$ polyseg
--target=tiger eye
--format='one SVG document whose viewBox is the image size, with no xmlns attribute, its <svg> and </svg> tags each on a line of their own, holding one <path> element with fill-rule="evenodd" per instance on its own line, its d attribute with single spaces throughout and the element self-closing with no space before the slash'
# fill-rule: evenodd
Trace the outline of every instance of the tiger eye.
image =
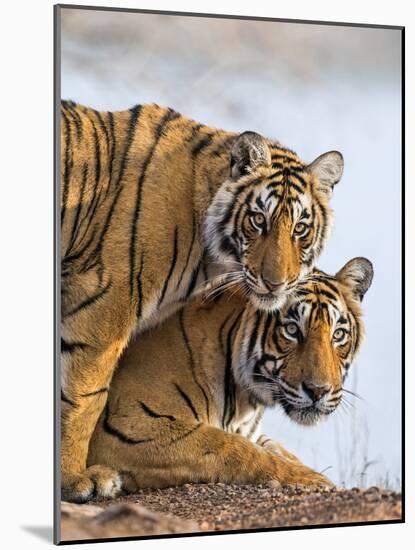
<svg viewBox="0 0 415 550">
<path fill-rule="evenodd" d="M 265 223 L 265 216 L 261 213 L 256 213 L 252 215 L 251 215 L 250 219 L 253 226 L 258 229 L 262 229 L 261 228 Z"/>
<path fill-rule="evenodd" d="M 337 341 L 341 340 L 344 336 L 345 334 L 345 330 L 343 329 L 338 329 L 334 332 L 333 337 L 333 338 L 336 342 Z"/>
<path fill-rule="evenodd" d="M 297 334 L 298 330 L 297 325 L 294 323 L 290 323 L 285 326 L 287 332 L 290 336 L 294 336 Z"/>
<path fill-rule="evenodd" d="M 307 227 L 306 223 L 300 222 L 296 224 L 294 229 L 294 233 L 298 235 L 302 234 L 306 231 Z"/>
</svg>

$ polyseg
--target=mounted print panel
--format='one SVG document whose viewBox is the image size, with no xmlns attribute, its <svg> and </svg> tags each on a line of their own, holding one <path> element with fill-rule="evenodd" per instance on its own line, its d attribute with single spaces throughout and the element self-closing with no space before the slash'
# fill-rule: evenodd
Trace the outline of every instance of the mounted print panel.
<svg viewBox="0 0 415 550">
<path fill-rule="evenodd" d="M 58 274 L 56 388 L 55 543 L 65 543 L 395 522 L 403 522 L 402 403 L 402 136 L 403 28 L 397 27 L 84 7 L 55 6 L 56 185 Z"/>
</svg>

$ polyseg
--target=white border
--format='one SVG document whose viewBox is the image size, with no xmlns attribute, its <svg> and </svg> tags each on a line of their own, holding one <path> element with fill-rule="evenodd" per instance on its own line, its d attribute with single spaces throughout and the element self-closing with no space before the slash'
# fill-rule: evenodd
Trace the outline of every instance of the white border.
<svg viewBox="0 0 415 550">
<path fill-rule="evenodd" d="M 2 138 L 2 178 L 0 190 L 0 215 L 2 294 L 0 302 L 2 344 L 1 365 L 2 459 L 5 463 L 2 469 L 2 542 L 6 548 L 45 547 L 46 541 L 32 534 L 27 528 L 52 526 L 52 339 L 53 327 L 52 304 L 52 217 L 53 209 L 52 72 L 53 44 L 52 39 L 53 1 L 21 0 L 2 4 L 2 31 L 0 35 L 2 58 L 2 115 L 0 119 L 0 134 Z M 326 0 L 297 0 L 281 3 L 258 0 L 254 3 L 228 0 L 171 1 L 79 0 L 78 4 L 149 9 L 203 12 L 406 26 L 407 90 L 406 120 L 415 121 L 413 60 L 415 22 L 410 3 L 404 0 L 368 2 L 353 0 L 334 2 Z M 407 314 L 407 459 L 407 524 L 236 535 L 230 536 L 114 543 L 103 548 L 125 548 L 131 543 L 146 549 L 160 545 L 173 549 L 197 547 L 235 548 L 244 545 L 260 544 L 264 548 L 304 545 L 311 549 L 329 545 L 341 549 L 354 544 L 359 548 L 369 542 L 378 549 L 389 548 L 415 538 L 413 505 L 415 481 L 411 464 L 415 464 L 413 423 L 408 420 L 415 418 L 414 401 L 408 393 L 414 385 L 414 320 Z M 414 301 L 414 270 L 413 247 L 415 216 L 413 211 L 415 172 L 410 157 L 407 164 L 407 312 Z M 415 151 L 413 124 L 407 126 L 407 152 Z"/>
</svg>

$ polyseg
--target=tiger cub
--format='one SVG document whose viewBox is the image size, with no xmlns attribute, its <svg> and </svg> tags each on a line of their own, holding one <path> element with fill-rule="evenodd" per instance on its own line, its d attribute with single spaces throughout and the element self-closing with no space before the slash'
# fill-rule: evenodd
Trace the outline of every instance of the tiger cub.
<svg viewBox="0 0 415 550">
<path fill-rule="evenodd" d="M 169 316 L 215 268 L 218 273 L 234 271 L 233 277 L 245 282 L 251 300 L 258 307 L 269 310 L 280 307 L 299 275 L 309 270 L 324 245 L 331 221 L 331 212 L 328 204 L 332 189 L 342 176 L 343 160 L 340 153 L 328 152 L 307 165 L 293 152 L 253 132 L 238 134 L 210 128 L 186 118 L 173 110 L 153 105 L 138 106 L 123 112 L 100 112 L 69 102 L 63 102 L 61 113 L 61 208 L 62 343 L 61 448 L 62 495 L 64 499 L 80 502 L 87 501 L 94 493 L 99 467 L 85 471 L 89 440 L 107 398 L 107 392 L 116 363 L 133 332 L 140 332 Z"/>
<path fill-rule="evenodd" d="M 279 404 L 290 418 L 298 423 L 311 425 L 333 413 L 341 401 L 343 383 L 362 341 L 363 331 L 360 302 L 372 282 L 372 263 L 361 257 L 350 261 L 333 277 L 315 269 L 302 279 L 281 310 L 270 312 L 257 310 L 239 293 L 232 295 L 229 289 L 216 299 L 200 295 L 160 326 L 142 335 L 129 346 L 114 377 L 105 409 L 92 436 L 88 460 L 90 464 L 100 463 L 107 466 L 108 479 L 101 478 L 99 492 L 116 494 L 123 489 L 131 491 L 144 487 L 162 487 L 194 482 L 261 483 L 272 481 L 282 484 L 329 485 L 328 479 L 304 465 L 280 445 L 260 433 L 260 421 L 265 408 Z M 120 473 L 114 483 L 113 469 Z"/>
</svg>

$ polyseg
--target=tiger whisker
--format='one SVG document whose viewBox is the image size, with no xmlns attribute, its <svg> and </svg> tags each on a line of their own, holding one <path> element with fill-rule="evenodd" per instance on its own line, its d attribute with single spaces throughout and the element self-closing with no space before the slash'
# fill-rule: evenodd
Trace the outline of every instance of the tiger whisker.
<svg viewBox="0 0 415 550">
<path fill-rule="evenodd" d="M 207 291 L 208 296 L 212 293 L 225 287 L 224 285 L 233 284 L 243 279 L 243 273 L 240 271 L 234 271 L 236 272 L 231 272 L 212 279 L 206 282 L 206 280 L 198 289 Z"/>
<path fill-rule="evenodd" d="M 254 373 L 253 376 L 256 377 L 261 377 L 267 380 L 273 381 L 275 384 L 276 380 L 276 379 L 268 375 L 267 375 L 260 373 Z"/>
<path fill-rule="evenodd" d="M 216 295 L 220 294 L 233 286 L 237 285 L 240 281 L 237 277 L 233 280 L 227 281 L 218 286 L 217 286 L 211 290 L 212 291 L 206 293 L 205 300 L 206 300 Z"/>
<path fill-rule="evenodd" d="M 343 391 L 347 393 L 360 400 L 364 401 L 364 398 L 355 392 L 352 391 L 344 388 L 342 388 L 342 392 Z"/>
</svg>

